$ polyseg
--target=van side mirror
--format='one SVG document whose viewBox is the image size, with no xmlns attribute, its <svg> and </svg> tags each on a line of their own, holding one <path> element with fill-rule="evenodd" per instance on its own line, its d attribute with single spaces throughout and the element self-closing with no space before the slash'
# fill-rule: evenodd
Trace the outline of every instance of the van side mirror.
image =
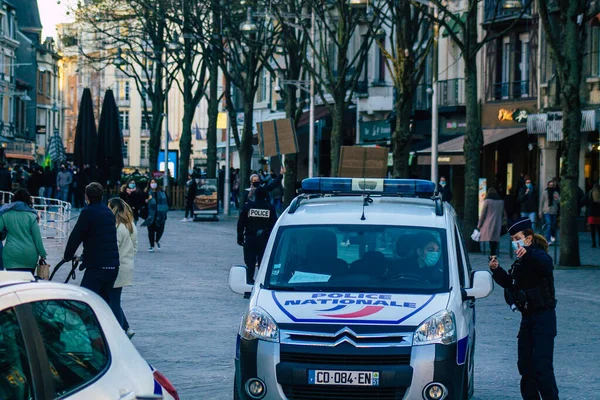
<svg viewBox="0 0 600 400">
<path fill-rule="evenodd" d="M 246 271 L 246 267 L 237 265 L 230 269 L 228 281 L 230 289 L 237 294 L 244 295 L 248 293 L 251 293 L 253 286 L 247 283 Z"/>
<path fill-rule="evenodd" d="M 464 291 L 467 298 L 475 299 L 479 299 L 487 297 L 493 292 L 494 285 L 491 273 L 487 271 L 474 271 L 472 279 L 472 288 L 465 289 Z"/>
</svg>

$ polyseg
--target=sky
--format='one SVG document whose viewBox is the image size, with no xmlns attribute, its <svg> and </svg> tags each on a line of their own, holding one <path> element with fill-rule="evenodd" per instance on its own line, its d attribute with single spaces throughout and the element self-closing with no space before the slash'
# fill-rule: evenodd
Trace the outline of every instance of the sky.
<svg viewBox="0 0 600 400">
<path fill-rule="evenodd" d="M 58 23 L 69 22 L 70 18 L 66 15 L 68 7 L 72 7 L 76 2 L 73 0 L 61 0 L 59 5 L 57 4 L 58 0 L 38 0 L 38 5 L 43 27 L 43 38 L 50 36 L 57 37 L 55 28 Z"/>
</svg>

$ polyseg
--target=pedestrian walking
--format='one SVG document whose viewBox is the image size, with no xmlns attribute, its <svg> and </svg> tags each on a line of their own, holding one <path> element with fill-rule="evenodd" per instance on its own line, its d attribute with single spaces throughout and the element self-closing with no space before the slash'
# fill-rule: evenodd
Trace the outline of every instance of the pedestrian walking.
<svg viewBox="0 0 600 400">
<path fill-rule="evenodd" d="M 42 185 L 42 180 L 43 178 L 41 170 L 39 167 L 33 167 L 32 171 L 28 180 L 27 187 L 28 192 L 33 196 L 40 196 L 40 193 Z"/>
<path fill-rule="evenodd" d="M 44 193 L 43 197 L 48 198 L 52 198 L 55 185 L 56 185 L 56 179 L 54 174 L 49 166 L 45 166 L 42 178 L 42 184 L 44 189 Z"/>
<path fill-rule="evenodd" d="M 188 180 L 186 183 L 186 196 L 185 213 L 184 218 L 180 221 L 185 222 L 192 222 L 194 219 L 194 203 L 198 186 L 196 181 L 191 174 L 188 174 Z"/>
<path fill-rule="evenodd" d="M 238 221 L 237 230 L 237 239 L 238 245 L 243 246 L 244 252 L 244 258 L 247 274 L 247 282 L 253 283 L 256 264 L 260 265 L 271 232 L 277 220 L 276 210 L 269 201 L 269 191 L 264 187 L 260 187 L 260 182 L 258 182 L 258 186 L 251 188 L 249 199 L 241 209 Z"/>
<path fill-rule="evenodd" d="M 160 241 L 164 233 L 167 218 L 168 208 L 168 201 L 167 196 L 158 183 L 157 179 L 151 179 L 149 185 L 146 189 L 147 193 L 147 197 L 145 200 L 148 214 L 147 217 L 142 225 L 147 227 L 150 247 L 149 248 L 149 252 L 154 252 L 155 245 L 160 252 L 161 248 Z"/>
<path fill-rule="evenodd" d="M 588 194 L 585 202 L 586 206 L 587 218 L 587 222 L 590 227 L 592 239 L 592 247 L 595 248 L 597 247 L 597 243 L 596 234 L 600 237 L 600 185 L 597 183 L 595 183 L 592 189 Z"/>
<path fill-rule="evenodd" d="M 69 237 L 63 257 L 63 261 L 72 261 L 75 257 L 75 253 L 81 244 L 83 244 L 83 252 L 81 260 L 85 273 L 80 285 L 100 295 L 110 305 L 110 293 L 118 276 L 119 268 L 119 254 L 118 250 L 116 220 L 114 215 L 102 201 L 105 192 L 102 185 L 96 182 L 92 182 L 85 188 L 85 195 L 88 205 L 82 210 L 76 223 Z"/>
<path fill-rule="evenodd" d="M 133 337 L 135 333 L 130 327 L 121 305 L 122 289 L 127 286 L 132 286 L 133 282 L 134 264 L 134 258 L 138 250 L 138 239 L 137 230 L 134 222 L 132 209 L 126 202 L 119 198 L 111 198 L 108 203 L 109 208 L 115 216 L 117 231 L 117 238 L 119 257 L 119 272 L 113 288 L 110 292 L 110 306 L 121 326 L 129 338 Z"/>
<path fill-rule="evenodd" d="M 442 197 L 442 201 L 450 203 L 452 201 L 453 197 L 453 195 L 450 188 L 447 184 L 447 179 L 443 176 L 441 176 L 440 179 L 438 186 L 438 191 Z"/>
<path fill-rule="evenodd" d="M 119 196 L 131 209 L 135 225 L 138 223 L 140 210 L 145 206 L 145 195 L 140 188 L 138 188 L 136 181 L 131 178 L 126 184 L 121 186 Z"/>
<path fill-rule="evenodd" d="M 65 202 L 69 201 L 68 197 L 69 189 L 73 179 L 71 173 L 67 170 L 65 165 L 63 164 L 60 169 L 59 173 L 57 174 L 56 183 L 58 194 L 58 199 Z"/>
<path fill-rule="evenodd" d="M 534 186 L 530 178 L 526 178 L 524 186 L 519 190 L 518 201 L 521 208 L 520 213 L 521 217 L 528 217 L 531 221 L 533 230 L 535 230 L 536 214 L 538 210 L 538 206 L 537 197 Z"/>
<path fill-rule="evenodd" d="M 12 202 L 1 207 L 0 210 L 0 240 L 6 240 L 4 247 L 3 249 L 0 241 L 0 249 L 3 269 L 28 271 L 33 273 L 38 263 L 39 259 L 45 260 L 47 254 L 44 247 L 38 223 L 38 219 L 36 211 L 32 207 L 32 200 L 30 194 L 24 189 L 18 189 L 14 194 Z"/>
<path fill-rule="evenodd" d="M 0 164 L 0 191 L 9 192 L 13 191 L 12 190 L 12 183 L 11 174 L 6 165 L 6 163 L 2 162 Z"/>
<path fill-rule="evenodd" d="M 505 218 L 504 202 L 500 197 L 496 189 L 491 187 L 487 192 L 482 208 L 477 228 L 480 232 L 480 242 L 488 242 L 490 247 L 490 256 L 498 256 L 498 246 L 500 239 L 503 222 Z"/>
<path fill-rule="evenodd" d="M 509 229 L 512 240 L 512 245 L 517 258 L 508 272 L 502 268 L 496 258 L 491 259 L 489 265 L 495 282 L 505 289 L 505 300 L 514 311 L 521 311 L 522 317 L 518 338 L 518 369 L 521 376 L 520 388 L 523 400 L 536 399 L 549 400 L 558 400 L 558 391 L 553 368 L 554 341 L 557 333 L 556 306 L 552 260 L 547 252 L 548 244 L 543 236 L 533 233 L 531 219 L 524 217 L 514 223 Z"/>
<path fill-rule="evenodd" d="M 551 244 L 555 243 L 557 217 L 559 209 L 560 196 L 555 186 L 555 181 L 549 181 L 546 189 L 542 194 L 539 213 L 540 219 L 543 217 L 546 228 L 544 234 L 547 241 Z"/>
</svg>

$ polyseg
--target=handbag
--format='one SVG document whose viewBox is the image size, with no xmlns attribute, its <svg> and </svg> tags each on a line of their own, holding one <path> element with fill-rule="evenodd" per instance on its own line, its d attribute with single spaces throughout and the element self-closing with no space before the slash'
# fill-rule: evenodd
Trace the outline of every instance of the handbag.
<svg viewBox="0 0 600 400">
<path fill-rule="evenodd" d="M 140 209 L 139 214 L 140 218 L 141 218 L 145 220 L 148 218 L 149 211 L 148 213 L 148 208 L 147 204 Z"/>
<path fill-rule="evenodd" d="M 480 238 L 481 235 L 479 230 L 475 228 L 471 236 L 471 239 L 476 242 L 479 242 Z"/>
<path fill-rule="evenodd" d="M 46 261 L 45 260 L 40 258 L 40 260 L 37 267 L 35 275 L 44 280 L 48 280 L 50 275 L 50 265 L 46 263 Z"/>
</svg>

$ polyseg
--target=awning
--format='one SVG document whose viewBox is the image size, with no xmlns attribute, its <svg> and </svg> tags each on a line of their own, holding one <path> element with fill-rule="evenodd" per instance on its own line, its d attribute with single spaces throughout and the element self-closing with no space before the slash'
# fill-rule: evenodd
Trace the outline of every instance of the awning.
<svg viewBox="0 0 600 400">
<path fill-rule="evenodd" d="M 519 133 L 523 132 L 527 129 L 523 127 L 524 128 L 488 129 L 484 129 L 483 132 L 484 146 L 500 141 Z M 445 142 L 438 145 L 438 154 L 462 154 L 464 145 L 464 135 Z M 419 151 L 418 154 L 431 154 L 431 146 L 429 148 Z"/>
<path fill-rule="evenodd" d="M 449 17 L 448 26 L 450 29 L 450 31 L 456 35 L 460 34 L 461 30 L 459 24 L 454 19 L 450 18 Z M 466 24 L 467 17 L 467 13 L 465 12 L 458 15 L 458 17 L 462 24 Z M 448 28 L 444 27 L 443 28 L 441 36 L 444 38 L 450 36 L 450 32 L 448 32 Z"/>
<path fill-rule="evenodd" d="M 34 161 L 35 159 L 32 155 L 26 154 L 14 153 L 6 152 L 5 155 L 6 158 L 13 159 L 18 159 Z"/>
<path fill-rule="evenodd" d="M 327 107 L 323 105 L 319 106 L 315 106 L 315 121 L 317 121 L 329 115 L 329 111 Z M 299 119 L 299 121 L 296 127 L 298 128 L 309 124 L 310 122 L 310 113 L 308 112 L 304 112 Z"/>
</svg>

